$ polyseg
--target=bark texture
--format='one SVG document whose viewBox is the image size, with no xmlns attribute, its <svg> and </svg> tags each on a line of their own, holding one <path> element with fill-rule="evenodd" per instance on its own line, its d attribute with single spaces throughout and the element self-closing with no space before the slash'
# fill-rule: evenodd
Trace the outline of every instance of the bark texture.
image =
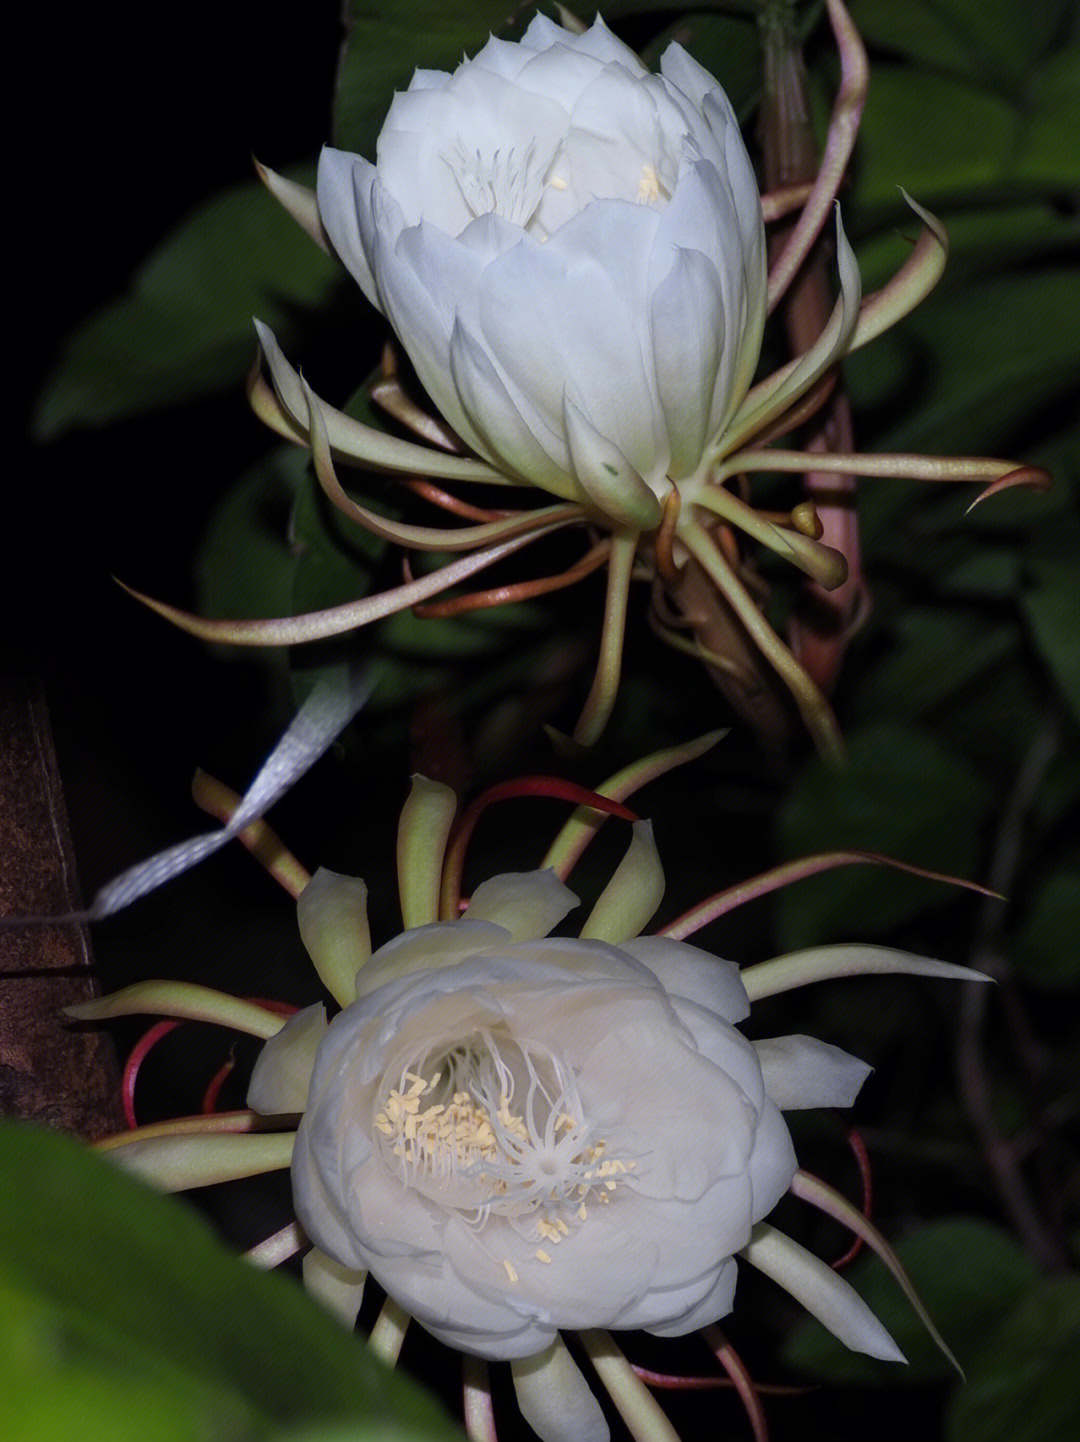
<svg viewBox="0 0 1080 1442">
<path fill-rule="evenodd" d="M 72 1024 L 63 1016 L 62 1007 L 98 995 L 86 926 L 68 924 L 0 927 L 0 1115 L 23 1118 L 93 1140 L 122 1128 L 116 1056 L 108 1033 Z M 0 681 L 0 917 L 49 916 L 73 912 L 81 906 L 66 813 L 43 693 L 37 680 L 17 676 Z"/>
</svg>

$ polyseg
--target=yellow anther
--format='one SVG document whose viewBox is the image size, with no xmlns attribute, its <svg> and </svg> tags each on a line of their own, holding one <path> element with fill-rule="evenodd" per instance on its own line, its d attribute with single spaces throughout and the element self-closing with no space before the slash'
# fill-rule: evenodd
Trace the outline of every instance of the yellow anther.
<svg viewBox="0 0 1080 1442">
<path fill-rule="evenodd" d="M 504 1260 L 503 1265 L 506 1271 L 508 1278 L 511 1283 L 516 1283 L 519 1279 L 518 1274 L 509 1260 Z"/>
<path fill-rule="evenodd" d="M 537 1249 L 534 1255 L 536 1259 L 545 1264 L 550 1264 L 552 1260 L 551 1256 L 543 1249 Z"/>
</svg>

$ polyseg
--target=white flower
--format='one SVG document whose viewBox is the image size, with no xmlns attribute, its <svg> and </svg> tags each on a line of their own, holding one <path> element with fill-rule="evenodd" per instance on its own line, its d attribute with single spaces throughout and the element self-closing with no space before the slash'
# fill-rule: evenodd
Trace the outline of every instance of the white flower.
<svg viewBox="0 0 1080 1442">
<path fill-rule="evenodd" d="M 304 1230 L 321 1251 L 346 1270 L 371 1272 L 397 1303 L 452 1347 L 488 1358 L 528 1358 L 551 1348 L 559 1329 L 638 1328 L 673 1337 L 717 1320 L 732 1307 L 738 1252 L 791 1184 L 797 1163 L 779 1106 L 849 1105 L 870 1068 L 841 1052 L 806 1038 L 782 1038 L 753 1047 L 735 1028 L 750 1012 L 739 969 L 680 941 L 635 937 L 617 944 L 546 936 L 577 900 L 550 871 L 495 878 L 478 888 L 463 920 L 413 927 L 374 953 L 356 978 L 359 997 L 327 1026 L 321 1006 L 300 1014 L 263 1048 L 248 1103 L 267 1113 L 304 1109 L 291 1166 L 295 1201 Z M 321 912 L 339 929 L 348 882 L 321 872 L 308 908 L 307 937 Z"/>
<path fill-rule="evenodd" d="M 331 148 L 322 153 L 317 192 L 319 215 L 335 248 L 368 297 L 390 320 L 436 407 L 470 447 L 504 473 L 622 518 L 657 522 L 657 497 L 707 467 L 709 444 L 721 434 L 746 392 L 758 358 L 765 308 L 766 270 L 762 212 L 755 178 L 729 102 L 713 77 L 676 44 L 668 46 L 655 76 L 598 20 L 579 36 L 538 15 L 518 44 L 493 39 L 452 74 L 420 70 L 392 105 L 377 143 L 377 164 Z"/>
</svg>

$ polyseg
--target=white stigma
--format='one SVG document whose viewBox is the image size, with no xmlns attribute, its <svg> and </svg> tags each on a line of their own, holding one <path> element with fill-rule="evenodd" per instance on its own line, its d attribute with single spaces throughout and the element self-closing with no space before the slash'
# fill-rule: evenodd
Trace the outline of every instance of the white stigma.
<svg viewBox="0 0 1080 1442">
<path fill-rule="evenodd" d="M 466 205 L 474 218 L 494 213 L 523 228 L 527 226 L 541 201 L 545 186 L 544 173 L 548 167 L 538 161 L 535 142 L 531 141 L 523 148 L 496 149 L 486 154 L 478 147 L 470 151 L 459 135 L 450 152 L 443 152 L 443 158 L 452 171 Z"/>
</svg>

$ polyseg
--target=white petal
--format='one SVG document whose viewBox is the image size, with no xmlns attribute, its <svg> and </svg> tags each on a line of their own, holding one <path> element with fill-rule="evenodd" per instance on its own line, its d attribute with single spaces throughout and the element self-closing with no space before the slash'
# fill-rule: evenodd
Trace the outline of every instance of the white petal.
<svg viewBox="0 0 1080 1442">
<path fill-rule="evenodd" d="M 489 921 L 469 919 L 450 922 L 436 922 L 401 933 L 376 951 L 356 978 L 357 997 L 365 996 L 388 981 L 399 981 L 415 972 L 452 967 L 462 961 L 510 945 L 511 937 L 506 929 Z"/>
<path fill-rule="evenodd" d="M 518 476 L 556 495 L 569 499 L 581 499 L 575 478 L 562 466 L 558 465 L 550 452 L 526 422 L 490 356 L 459 319 L 454 325 L 450 345 L 450 373 L 462 408 L 472 430 L 482 438 L 484 449 L 507 474 Z M 556 449 L 553 437 L 547 441 L 551 451 Z"/>
<path fill-rule="evenodd" d="M 781 1110 L 802 1109 L 817 1107 L 848 1107 L 852 1105 L 863 1083 L 872 1070 L 870 1066 L 840 1049 L 822 1041 L 804 1035 L 790 1035 L 753 1042 L 761 1063 L 767 1093 Z"/>
<path fill-rule="evenodd" d="M 718 88 L 718 81 L 703 67 L 676 41 L 668 45 L 660 59 L 660 71 L 663 77 L 682 92 L 697 110 L 701 111 L 705 95 Z"/>
<path fill-rule="evenodd" d="M 608 1442 L 610 1432 L 600 1406 L 577 1365 L 570 1356 L 561 1340 L 557 1339 L 540 1355 L 512 1362 L 512 1370 L 518 1405 L 524 1419 L 542 1442 Z"/>
<path fill-rule="evenodd" d="M 367 889 L 363 880 L 319 868 L 298 899 L 297 914 L 301 938 L 322 982 L 343 1007 L 355 998 L 355 975 L 371 955 L 370 932 L 367 917 Z"/>
<path fill-rule="evenodd" d="M 262 1115 L 302 1113 L 307 1105 L 309 1086 L 318 1047 L 328 1028 L 325 1006 L 320 1002 L 295 1014 L 276 1035 L 264 1044 L 255 1063 L 248 1089 L 246 1105 Z"/>
<path fill-rule="evenodd" d="M 582 34 L 568 37 L 565 43 L 578 50 L 591 55 L 607 63 L 612 62 L 622 66 L 632 74 L 638 76 L 645 76 L 648 72 L 634 51 L 614 35 L 598 14 L 593 25 Z"/>
<path fill-rule="evenodd" d="M 305 1290 L 351 1330 L 355 1325 L 362 1301 L 367 1272 L 363 1270 L 345 1268 L 314 1246 L 303 1258 L 302 1269 Z"/>
<path fill-rule="evenodd" d="M 622 943 L 620 948 L 641 962 L 653 972 L 669 994 L 674 997 L 684 997 L 735 1025 L 750 1015 L 750 1007 L 738 965 L 718 958 L 690 944 L 661 937 L 644 936 Z"/>
<path fill-rule="evenodd" d="M 622 452 L 632 467 L 645 477 L 667 465 L 657 448 L 667 440 L 645 363 L 643 339 L 611 273 L 589 251 L 602 249 L 605 235 L 617 231 L 619 216 L 626 207 L 604 202 L 587 208 L 542 245 L 525 236 L 521 244 L 492 262 L 484 272 L 480 298 L 481 335 L 502 373 L 532 405 L 552 432 L 564 434 L 564 392 L 584 412 L 595 429 Z M 575 237 L 588 244 L 576 247 Z"/>
<path fill-rule="evenodd" d="M 384 238 L 381 223 L 382 210 L 391 204 L 377 181 L 373 191 L 378 229 L 376 243 L 375 265 L 386 312 L 436 409 L 468 445 L 487 460 L 494 460 L 462 408 L 450 370 L 450 340 L 459 301 L 476 285 L 485 262 L 475 253 L 425 223 L 403 231 L 394 245 Z"/>
<path fill-rule="evenodd" d="M 544 938 L 579 902 L 579 898 L 558 878 L 552 869 L 539 871 L 505 874 L 488 879 L 474 890 L 463 919 L 493 922 L 507 930 L 515 943 Z"/>
<path fill-rule="evenodd" d="M 903 1354 L 864 1301 L 837 1272 L 785 1235 L 763 1222 L 755 1228 L 753 1240 L 744 1252 L 746 1259 L 782 1286 L 842 1342 L 851 1349 L 883 1360 L 904 1361 Z"/>
<path fill-rule="evenodd" d="M 752 1216 L 755 1223 L 767 1216 L 789 1189 L 798 1167 L 798 1163 L 788 1128 L 775 1104 L 766 1097 L 761 1109 L 749 1171 L 752 1188 Z"/>
<path fill-rule="evenodd" d="M 732 1310 L 737 1274 L 737 1262 L 730 1256 L 721 1263 L 708 1290 L 697 1300 L 683 1309 L 682 1300 L 694 1289 L 688 1288 L 678 1289 L 669 1294 L 665 1289 L 652 1292 L 646 1302 L 647 1306 L 665 1314 L 655 1320 L 642 1318 L 632 1324 L 658 1336 L 673 1337 L 682 1336 L 717 1321 Z"/>
<path fill-rule="evenodd" d="M 616 1027 L 598 1042 L 578 1072 L 580 1095 L 590 1114 L 603 1115 L 617 1104 L 619 1129 L 629 1150 L 642 1153 L 635 1175 L 635 1188 L 650 1197 L 700 1198 L 719 1177 L 742 1175 L 750 1155 L 757 1123 L 757 1112 L 742 1090 L 727 1074 L 681 1041 L 678 1033 L 657 1013 Z M 624 1001 L 611 1008 L 613 1020 L 632 1013 Z M 707 1148 L 700 1143 L 703 1137 L 711 1139 Z"/>
<path fill-rule="evenodd" d="M 368 196 L 375 177 L 375 167 L 361 157 L 325 146 L 319 157 L 316 194 L 319 214 L 323 226 L 336 252 L 372 304 L 381 309 L 377 288 L 372 269 L 372 258 L 361 232 L 359 195 Z"/>
<path fill-rule="evenodd" d="M 712 432 L 710 424 L 717 378 L 725 344 L 724 313 L 719 276 L 713 263 L 699 251 L 679 248 L 672 269 L 651 298 L 651 313 L 654 355 L 659 395 L 671 448 L 670 476 L 677 481 L 697 470 Z"/>
<path fill-rule="evenodd" d="M 468 63 L 486 70 L 505 79 L 515 80 L 523 68 L 531 58 L 530 52 L 521 44 L 503 40 L 492 34 L 484 45 Z"/>
</svg>

